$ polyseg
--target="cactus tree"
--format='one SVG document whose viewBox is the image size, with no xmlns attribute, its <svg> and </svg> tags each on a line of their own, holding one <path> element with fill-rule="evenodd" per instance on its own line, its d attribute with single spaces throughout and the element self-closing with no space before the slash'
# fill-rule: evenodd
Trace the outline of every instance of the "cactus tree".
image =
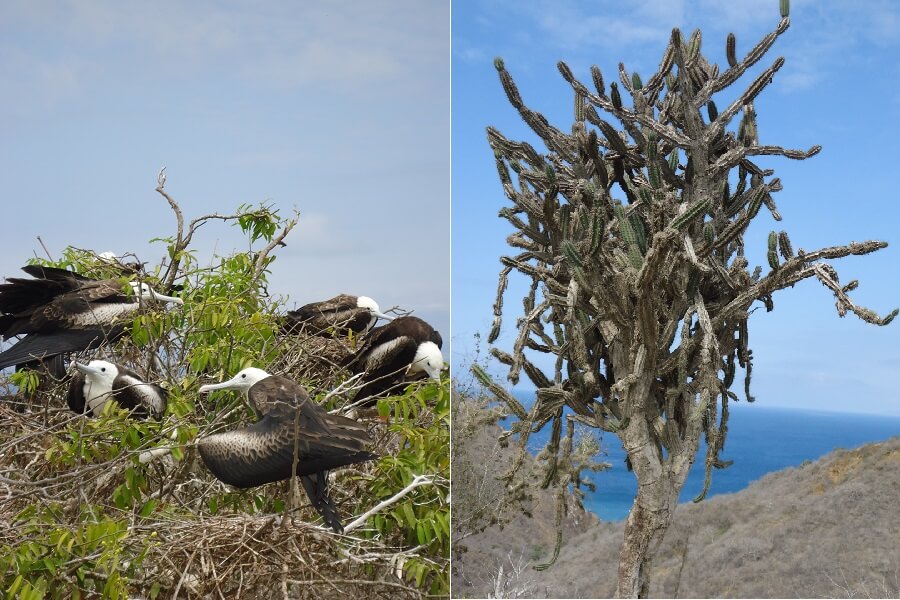
<svg viewBox="0 0 900 600">
<path fill-rule="evenodd" d="M 744 392 L 750 402 L 751 352 L 748 339 L 748 312 L 756 300 L 772 311 L 774 293 L 807 278 L 816 278 L 835 295 L 840 316 L 851 311 L 868 323 L 886 325 L 898 312 L 882 317 L 854 303 L 848 294 L 858 283 L 841 284 L 829 260 L 884 249 L 885 242 L 872 241 L 794 253 L 787 232 L 772 232 L 768 239 L 768 265 L 749 267 L 743 239 L 751 220 L 766 214 L 781 221 L 773 196 L 783 188 L 779 179 L 753 162 L 758 155 L 774 155 L 803 160 L 821 149 L 795 150 L 759 144 L 753 103 L 785 62 L 779 57 L 726 106 L 719 110 L 713 100 L 717 93 L 739 82 L 747 70 L 761 59 L 790 24 L 787 16 L 739 61 L 733 34 L 726 39 L 728 67 L 723 70 L 703 58 L 699 29 L 686 41 L 675 28 L 657 72 L 643 81 L 619 64 L 619 82 L 605 83 L 598 67 L 592 67 L 592 87 L 577 79 L 562 61 L 557 67 L 575 94 L 575 120 L 570 133 L 553 127 L 544 116 L 527 107 L 501 59 L 494 62 L 508 99 L 547 147 L 543 154 L 527 143 L 509 140 L 493 127 L 487 132 L 505 194 L 511 203 L 499 212 L 516 230 L 506 241 L 516 252 L 502 258 L 490 343 L 499 335 L 507 278 L 514 270 L 532 281 L 511 353 L 492 347 L 492 355 L 508 367 L 508 379 L 515 383 L 523 370 L 538 390 L 530 413 L 478 369 L 476 373 L 529 427 L 519 427 L 522 437 L 546 424 L 552 427 L 544 485 L 572 483 L 572 425 L 575 421 L 619 436 L 638 482 L 637 497 L 626 523 L 618 570 L 618 596 L 629 597 L 648 594 L 650 562 L 669 525 L 681 489 L 698 452 L 701 436 L 707 439 L 705 495 L 713 468 L 725 466 L 719 457 L 726 435 L 729 401 L 739 399 L 732 389 L 738 367 L 743 370 Z M 556 360 L 533 361 L 541 352 Z"/>
</svg>

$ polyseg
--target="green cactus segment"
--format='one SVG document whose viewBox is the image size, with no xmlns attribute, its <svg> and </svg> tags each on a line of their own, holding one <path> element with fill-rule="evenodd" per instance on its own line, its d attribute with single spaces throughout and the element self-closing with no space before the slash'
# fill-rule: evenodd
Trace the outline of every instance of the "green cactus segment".
<svg viewBox="0 0 900 600">
<path fill-rule="evenodd" d="M 883 325 L 887 325 L 893 321 L 896 316 L 900 313 L 900 309 L 895 309 L 885 317 L 879 324 L 883 326 Z"/>
<path fill-rule="evenodd" d="M 735 67 L 737 63 L 736 54 L 736 38 L 733 33 L 729 33 L 727 37 L 726 46 L 726 54 L 728 63 L 731 68 Z"/>
<path fill-rule="evenodd" d="M 770 267 L 774 270 L 778 269 L 780 265 L 776 248 L 777 247 L 778 235 L 775 231 L 771 231 L 768 236 L 767 248 L 767 256 Z"/>
<path fill-rule="evenodd" d="M 610 97 L 613 105 L 616 110 L 621 110 L 623 106 L 621 96 L 618 90 L 618 86 L 614 81 L 610 84 L 611 86 Z"/>
<path fill-rule="evenodd" d="M 715 228 L 712 222 L 708 222 L 704 224 L 703 231 L 704 241 L 705 239 L 706 243 L 712 245 L 714 241 L 715 237 Z"/>
<path fill-rule="evenodd" d="M 583 123 L 585 119 L 585 112 L 584 99 L 580 92 L 575 92 L 575 105 L 574 109 L 575 115 L 575 121 Z"/>
<path fill-rule="evenodd" d="M 666 77 L 666 84 L 667 88 L 671 93 L 675 90 L 677 83 L 677 79 L 671 72 Z"/>
<path fill-rule="evenodd" d="M 624 156 L 628 151 L 627 146 L 613 126 L 606 122 L 607 121 L 600 120 L 597 127 L 599 127 L 609 143 L 610 147 L 618 153 Z"/>
<path fill-rule="evenodd" d="M 781 231 L 779 234 L 779 245 L 780 251 L 782 256 L 787 260 L 791 259 L 794 255 L 794 253 L 790 240 L 786 231 Z"/>
<path fill-rule="evenodd" d="M 633 212 L 627 217 L 637 240 L 640 251 L 642 255 L 646 254 L 647 248 L 647 240 L 646 231 L 642 221 L 641 221 L 640 216 L 635 212 Z"/>
<path fill-rule="evenodd" d="M 679 150 L 677 147 L 672 150 L 672 152 L 669 157 L 669 167 L 674 174 L 678 166 L 679 162 Z"/>
<path fill-rule="evenodd" d="M 648 136 L 646 151 L 648 170 L 648 179 L 651 186 L 654 190 L 658 190 L 663 187 L 663 183 L 658 162 L 656 139 L 655 135 Z"/>
<path fill-rule="evenodd" d="M 671 227 L 680 230 L 685 230 L 694 218 L 704 213 L 708 209 L 710 202 L 708 198 L 696 202 L 685 210 L 685 212 L 674 218 L 670 224 Z"/>
<path fill-rule="evenodd" d="M 718 111 L 716 105 L 711 99 L 707 104 L 707 109 L 709 120 L 710 122 L 715 121 L 718 116 Z"/>
<path fill-rule="evenodd" d="M 595 208 L 593 212 L 590 243 L 589 249 L 591 254 L 595 253 L 600 247 L 604 231 L 604 224 L 602 211 L 598 208 Z"/>
<path fill-rule="evenodd" d="M 788 18 L 790 11 L 790 0 L 780 0 L 780 14 L 782 18 Z"/>
<path fill-rule="evenodd" d="M 700 29 L 695 29 L 691 37 L 689 45 L 688 56 L 689 60 L 694 60 L 698 55 L 701 47 L 702 39 L 702 35 Z"/>
<path fill-rule="evenodd" d="M 569 224 L 570 214 L 567 206 L 560 207 L 559 215 L 557 221 L 560 232 L 563 238 L 570 237 L 569 232 Z M 553 222 L 548 220 L 548 224 Z"/>
<path fill-rule="evenodd" d="M 601 70 L 595 64 L 591 68 L 592 79 L 599 96 L 604 97 L 605 95 L 605 91 L 604 82 Z"/>
<path fill-rule="evenodd" d="M 750 218 L 755 218 L 758 213 L 764 197 L 767 191 L 766 186 L 761 186 L 755 195 L 749 206 L 748 211 Z"/>
<path fill-rule="evenodd" d="M 500 179 L 503 184 L 511 183 L 511 178 L 506 164 L 503 159 L 498 157 L 496 160 L 496 166 L 498 174 Z"/>
<path fill-rule="evenodd" d="M 574 245 L 570 241 L 566 240 L 562 244 L 563 253 L 572 267 L 583 268 L 583 264 Z"/>
<path fill-rule="evenodd" d="M 632 85 L 633 89 L 637 91 L 641 90 L 643 86 L 642 81 L 638 73 L 634 72 L 632 75 Z"/>
<path fill-rule="evenodd" d="M 556 173 L 552 165 L 548 164 L 545 167 L 545 173 L 547 177 L 548 183 L 551 185 L 555 185 L 556 181 Z"/>
<path fill-rule="evenodd" d="M 617 202 L 614 206 L 614 213 L 618 222 L 621 237 L 626 244 L 628 255 L 628 260 L 632 268 L 639 269 L 643 263 L 643 256 L 638 236 L 634 229 L 630 220 L 627 216 L 624 208 L 621 203 Z M 646 237 L 644 242 L 646 245 Z"/>
</svg>

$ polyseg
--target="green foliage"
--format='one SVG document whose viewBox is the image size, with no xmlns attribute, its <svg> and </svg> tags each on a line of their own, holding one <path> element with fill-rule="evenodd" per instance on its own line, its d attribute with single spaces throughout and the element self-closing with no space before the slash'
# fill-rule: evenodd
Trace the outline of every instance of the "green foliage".
<svg viewBox="0 0 900 600">
<path fill-rule="evenodd" d="M 125 519 L 117 519 L 102 515 L 102 507 L 92 506 L 83 507 L 75 523 L 66 519 L 64 508 L 57 504 L 33 504 L 17 515 L 15 519 L 23 538 L 19 545 L 0 545 L 0 569 L 3 573 L 2 586 L 7 598 L 80 598 L 100 595 L 107 599 L 128 599 L 128 581 L 140 568 L 151 540 L 137 541 L 129 538 L 129 522 Z"/>
<path fill-rule="evenodd" d="M 411 483 L 417 475 L 428 475 L 434 482 L 415 489 L 387 512 L 374 515 L 370 520 L 373 530 L 366 533 L 372 536 L 400 536 L 406 545 L 423 547 L 428 558 L 412 558 L 403 563 L 404 578 L 435 595 L 449 594 L 449 575 L 446 562 L 450 551 L 450 506 L 449 502 L 450 462 L 450 380 L 445 378 L 440 384 L 433 382 L 409 387 L 403 395 L 378 400 L 378 412 L 384 419 L 393 415 L 389 430 L 398 439 L 396 451 L 379 459 L 375 478 L 368 487 L 368 493 L 375 499 L 383 500 L 392 496 Z"/>
<path fill-rule="evenodd" d="M 24 369 L 11 374 L 9 377 L 10 382 L 20 391 L 27 395 L 33 394 L 38 388 L 40 381 L 40 376 L 36 371 L 29 369 Z"/>
</svg>

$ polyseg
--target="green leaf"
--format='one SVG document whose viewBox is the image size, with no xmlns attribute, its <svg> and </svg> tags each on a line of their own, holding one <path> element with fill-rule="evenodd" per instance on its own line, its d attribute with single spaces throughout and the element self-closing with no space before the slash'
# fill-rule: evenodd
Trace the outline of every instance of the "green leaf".
<svg viewBox="0 0 900 600">
<path fill-rule="evenodd" d="M 414 527 L 417 523 L 417 519 L 414 512 L 411 504 L 408 503 L 401 505 L 401 509 L 406 520 L 406 521 L 410 527 Z"/>
<path fill-rule="evenodd" d="M 154 512 L 158 504 L 158 499 L 151 498 L 145 502 L 140 512 L 140 516 L 147 517 Z"/>
</svg>

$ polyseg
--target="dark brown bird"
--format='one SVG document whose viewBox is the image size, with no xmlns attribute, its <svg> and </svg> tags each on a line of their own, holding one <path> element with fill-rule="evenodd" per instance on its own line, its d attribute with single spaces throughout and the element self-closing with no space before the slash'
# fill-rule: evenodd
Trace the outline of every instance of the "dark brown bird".
<svg viewBox="0 0 900 600">
<path fill-rule="evenodd" d="M 22 269 L 35 279 L 10 278 L 0 286 L 0 338 L 7 339 L 14 336 L 25 335 L 14 346 L 0 354 L 0 369 L 13 365 L 53 358 L 66 353 L 96 348 L 105 341 L 118 338 L 125 332 L 128 318 L 144 304 L 152 301 L 182 303 L 182 299 L 158 294 L 145 283 L 130 282 L 134 294 L 127 294 L 118 279 L 99 280 L 91 279 L 63 269 L 30 265 Z M 61 359 L 55 359 L 52 369 L 54 375 L 60 377 L 65 374 Z"/>
<path fill-rule="evenodd" d="M 284 330 L 288 332 L 299 330 L 315 335 L 346 335 L 350 332 L 361 333 L 373 326 L 379 318 L 389 321 L 393 318 L 381 312 L 379 306 L 373 299 L 366 296 L 357 296 L 342 294 L 328 300 L 307 304 L 296 310 L 286 313 L 284 321 Z"/>
<path fill-rule="evenodd" d="M 328 493 L 328 470 L 378 458 L 363 448 L 371 441 L 364 425 L 346 417 L 330 414 L 312 401 L 302 386 L 285 377 L 273 376 L 258 368 L 246 368 L 226 382 L 200 387 L 200 393 L 224 389 L 240 391 L 261 418 L 255 423 L 246 427 L 201 438 L 198 445 L 201 458 L 212 473 L 224 483 L 240 488 L 248 488 L 291 478 L 296 473 L 313 506 L 336 533 L 343 533 L 343 528 L 338 511 Z M 297 468 L 293 472 L 296 456 Z"/>
<path fill-rule="evenodd" d="M 429 324 L 420 318 L 412 316 L 403 316 L 384 326 L 371 330 L 364 343 L 354 355 L 347 360 L 346 367 L 355 374 L 364 373 L 361 382 L 365 383 L 356 395 L 356 399 L 374 398 L 392 390 L 402 383 L 406 374 L 413 374 L 423 372 L 433 379 L 439 379 L 443 364 L 443 357 L 441 353 L 442 339 L 439 333 Z"/>
</svg>

